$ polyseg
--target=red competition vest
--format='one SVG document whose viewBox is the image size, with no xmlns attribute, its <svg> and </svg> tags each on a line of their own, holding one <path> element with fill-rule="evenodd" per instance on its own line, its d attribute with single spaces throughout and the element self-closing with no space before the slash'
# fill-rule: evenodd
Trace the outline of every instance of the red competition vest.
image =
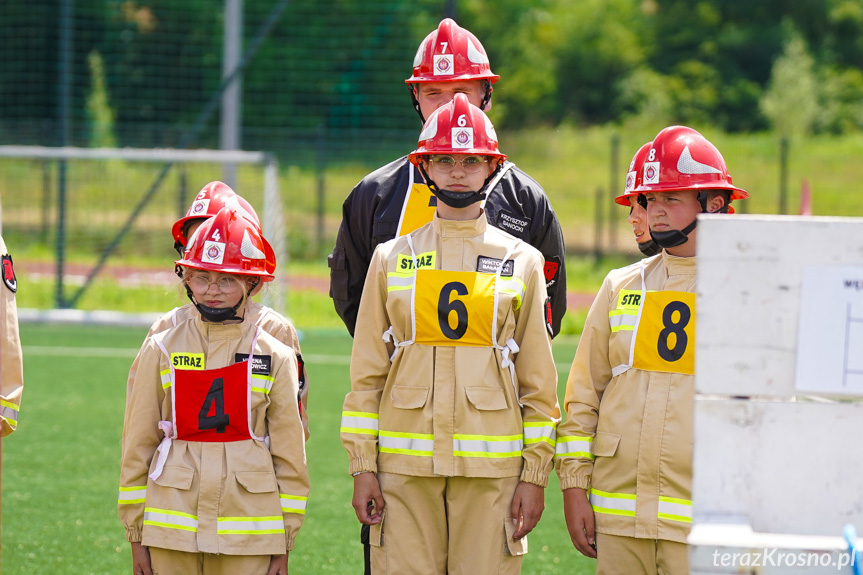
<svg viewBox="0 0 863 575">
<path fill-rule="evenodd" d="M 249 428 L 250 408 L 250 389 L 248 377 L 248 360 L 217 369 L 201 370 L 176 369 L 173 385 L 176 438 L 181 440 L 207 442 L 227 442 L 252 439 Z"/>
</svg>

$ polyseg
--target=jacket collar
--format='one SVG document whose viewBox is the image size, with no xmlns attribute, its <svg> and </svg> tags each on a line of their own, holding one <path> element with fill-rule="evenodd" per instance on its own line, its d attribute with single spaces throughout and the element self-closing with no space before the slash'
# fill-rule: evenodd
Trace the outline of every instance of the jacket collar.
<svg viewBox="0 0 863 575">
<path fill-rule="evenodd" d="M 443 237 L 475 237 L 483 234 L 486 230 L 488 225 L 486 216 L 483 211 L 477 219 L 456 221 L 454 220 L 446 220 L 439 218 L 435 211 L 432 222 L 436 233 Z"/>
<path fill-rule="evenodd" d="M 694 274 L 696 270 L 696 257 L 680 257 L 671 255 L 665 250 L 663 250 L 661 255 L 664 263 L 669 275 L 682 274 Z"/>
</svg>

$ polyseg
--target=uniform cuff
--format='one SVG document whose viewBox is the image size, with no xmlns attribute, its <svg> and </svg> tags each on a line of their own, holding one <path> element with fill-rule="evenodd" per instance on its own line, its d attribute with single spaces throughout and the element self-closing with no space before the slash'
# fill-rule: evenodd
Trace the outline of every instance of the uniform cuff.
<svg viewBox="0 0 863 575">
<path fill-rule="evenodd" d="M 377 468 L 376 459 L 359 458 L 351 459 L 349 473 L 352 475 L 358 472 L 370 472 L 377 473 Z"/>
<path fill-rule="evenodd" d="M 142 535 L 140 527 L 126 527 L 126 535 L 128 543 L 140 543 L 142 540 Z"/>
<path fill-rule="evenodd" d="M 543 488 L 547 487 L 549 472 L 544 472 L 538 469 L 532 469 L 525 467 L 522 471 L 520 478 L 521 481 L 533 484 Z"/>
<path fill-rule="evenodd" d="M 590 490 L 590 476 L 569 476 L 567 477 L 560 477 L 560 485 L 562 491 L 567 489 L 576 488 L 587 490 Z"/>
</svg>

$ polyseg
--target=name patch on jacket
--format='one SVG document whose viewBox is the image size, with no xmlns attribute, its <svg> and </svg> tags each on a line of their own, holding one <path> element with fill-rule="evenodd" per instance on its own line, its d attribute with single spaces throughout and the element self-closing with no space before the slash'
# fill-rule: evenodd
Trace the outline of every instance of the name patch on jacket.
<svg viewBox="0 0 863 575">
<path fill-rule="evenodd" d="M 271 371 L 271 355 L 254 355 L 252 358 L 252 373 L 260 375 L 270 375 Z M 239 363 L 245 361 L 249 358 L 249 354 L 237 353 L 235 355 L 235 363 Z"/>
<path fill-rule="evenodd" d="M 436 252 L 433 251 L 417 254 L 416 253 L 417 269 L 427 268 L 432 269 L 435 267 L 435 260 Z M 413 270 L 413 259 L 411 255 L 400 254 L 397 259 L 397 271 L 409 271 Z"/>
<path fill-rule="evenodd" d="M 171 358 L 171 362 L 175 369 L 194 370 L 205 370 L 205 354 L 201 353 L 172 353 L 170 357 Z"/>
<path fill-rule="evenodd" d="M 532 220 L 524 216 L 517 216 L 513 213 L 501 210 L 499 213 L 498 218 L 498 227 L 505 230 L 523 237 L 526 237 L 528 229 Z"/>
<path fill-rule="evenodd" d="M 477 272 L 495 274 L 502 261 L 501 259 L 483 256 L 478 256 L 477 263 Z M 503 265 L 501 276 L 512 276 L 514 269 L 514 260 L 507 260 Z"/>
</svg>

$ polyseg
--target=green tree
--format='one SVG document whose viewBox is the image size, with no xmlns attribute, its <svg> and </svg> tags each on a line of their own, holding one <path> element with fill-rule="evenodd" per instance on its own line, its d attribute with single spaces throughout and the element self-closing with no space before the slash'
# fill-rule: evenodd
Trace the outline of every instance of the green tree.
<svg viewBox="0 0 863 575">
<path fill-rule="evenodd" d="M 101 54 L 96 50 L 92 50 L 88 57 L 91 80 L 91 90 L 87 97 L 86 106 L 90 129 L 90 136 L 89 141 L 90 147 L 116 147 L 117 143 L 114 134 L 114 126 L 115 114 L 109 103 L 109 98 L 105 78 L 104 64 Z"/>
<path fill-rule="evenodd" d="M 776 130 L 784 136 L 804 136 L 811 132 L 818 110 L 819 88 L 814 69 L 814 62 L 803 39 L 796 31 L 792 31 L 781 56 L 776 60 L 768 88 L 761 101 L 761 109 Z"/>
</svg>

